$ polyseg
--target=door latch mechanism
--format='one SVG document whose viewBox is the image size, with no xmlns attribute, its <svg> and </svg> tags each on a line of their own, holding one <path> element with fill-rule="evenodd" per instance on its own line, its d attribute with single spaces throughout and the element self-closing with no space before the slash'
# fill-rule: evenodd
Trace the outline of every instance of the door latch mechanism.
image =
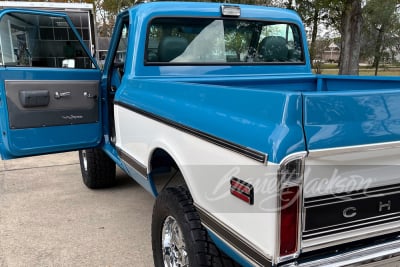
<svg viewBox="0 0 400 267">
<path fill-rule="evenodd" d="M 85 91 L 83 94 L 85 97 L 92 99 L 96 99 L 97 97 L 97 95 L 93 95 L 90 93 Z"/>
</svg>

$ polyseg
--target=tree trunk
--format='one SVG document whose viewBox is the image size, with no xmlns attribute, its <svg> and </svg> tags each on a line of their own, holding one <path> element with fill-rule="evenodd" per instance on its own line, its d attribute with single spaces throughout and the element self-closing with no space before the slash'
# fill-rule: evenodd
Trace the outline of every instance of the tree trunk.
<svg viewBox="0 0 400 267">
<path fill-rule="evenodd" d="M 375 68 L 375 76 L 377 76 L 380 62 L 381 57 L 382 53 L 382 48 L 384 32 L 384 25 L 382 25 L 380 29 L 378 31 L 378 35 L 375 48 L 374 55 L 374 60 L 373 65 Z"/>
<path fill-rule="evenodd" d="M 358 75 L 359 73 L 360 40 L 362 20 L 362 15 L 361 0 L 346 0 L 343 13 L 342 15 L 341 28 L 342 39 L 341 44 L 341 62 L 339 70 L 339 74 L 344 75 Z"/>
<path fill-rule="evenodd" d="M 310 47 L 310 56 L 312 64 L 314 65 L 314 60 L 316 57 L 316 41 L 318 29 L 319 15 L 319 9 L 315 7 L 313 17 L 313 25 L 311 42 Z"/>
</svg>

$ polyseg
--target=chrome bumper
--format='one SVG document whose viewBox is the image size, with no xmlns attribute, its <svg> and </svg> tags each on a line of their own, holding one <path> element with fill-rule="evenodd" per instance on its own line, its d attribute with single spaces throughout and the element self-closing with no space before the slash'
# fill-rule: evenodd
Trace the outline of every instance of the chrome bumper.
<svg viewBox="0 0 400 267">
<path fill-rule="evenodd" d="M 339 254 L 322 258 L 315 260 L 301 262 L 299 263 L 297 262 L 281 265 L 283 267 L 314 267 L 318 266 L 331 267 L 336 267 L 343 266 L 350 267 L 355 266 L 372 267 L 379 266 L 396 267 L 400 267 L 400 235 L 396 240 L 376 245 Z"/>
</svg>

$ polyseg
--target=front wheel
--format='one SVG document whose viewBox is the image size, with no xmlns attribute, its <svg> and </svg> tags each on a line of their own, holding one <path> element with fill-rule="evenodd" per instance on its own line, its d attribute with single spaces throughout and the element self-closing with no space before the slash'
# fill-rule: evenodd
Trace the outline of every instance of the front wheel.
<svg viewBox="0 0 400 267">
<path fill-rule="evenodd" d="M 154 262 L 156 267 L 180 267 L 215 266 L 224 267 L 239 266 L 218 249 L 209 237 L 206 230 L 202 225 L 198 213 L 193 205 L 193 201 L 188 191 L 183 187 L 167 188 L 158 196 L 154 205 L 152 219 L 152 243 Z"/>
<path fill-rule="evenodd" d="M 89 188 L 94 189 L 105 188 L 110 187 L 114 185 L 116 181 L 116 163 L 101 149 L 95 148 L 93 149 L 79 150 L 79 157 L 82 176 L 84 184 Z"/>
</svg>

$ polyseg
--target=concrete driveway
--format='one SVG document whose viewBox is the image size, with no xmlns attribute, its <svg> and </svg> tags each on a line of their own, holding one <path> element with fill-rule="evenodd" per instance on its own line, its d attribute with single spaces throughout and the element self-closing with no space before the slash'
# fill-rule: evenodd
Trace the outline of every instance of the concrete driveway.
<svg viewBox="0 0 400 267">
<path fill-rule="evenodd" d="M 118 184 L 115 188 L 95 191 L 86 188 L 81 181 L 81 177 L 77 151 L 68 153 L 43 156 L 7 161 L 0 161 L 0 266 L 126 266 L 153 266 L 150 238 L 151 213 L 154 200 L 151 195 L 132 180 L 121 172 L 118 173 Z"/>
</svg>

